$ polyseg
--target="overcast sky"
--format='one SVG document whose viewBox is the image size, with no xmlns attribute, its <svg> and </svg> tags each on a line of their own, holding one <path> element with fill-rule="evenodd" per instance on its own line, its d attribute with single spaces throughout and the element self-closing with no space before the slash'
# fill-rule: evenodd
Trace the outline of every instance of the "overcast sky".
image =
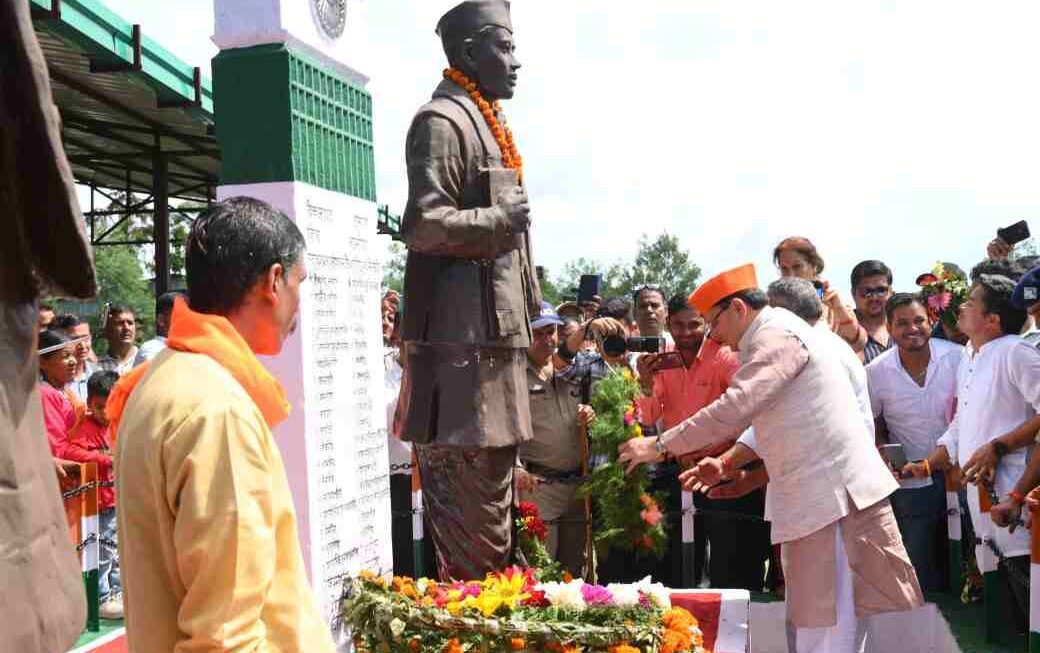
<svg viewBox="0 0 1040 653">
<path fill-rule="evenodd" d="M 516 98 L 505 105 L 523 160 L 533 210 L 535 258 L 551 272 L 578 255 L 604 260 L 632 259 L 639 234 L 675 233 L 707 274 L 751 260 L 757 263 L 763 282 L 776 277 L 770 258 L 772 247 L 786 235 L 805 235 L 817 244 L 828 265 L 824 275 L 846 289 L 849 269 L 861 259 L 881 258 L 896 271 L 896 287 L 909 288 L 915 276 L 941 258 L 968 267 L 981 258 L 996 228 L 1025 218 L 1040 231 L 1040 38 L 1040 2 L 773 2 L 658 0 L 616 4 L 581 0 L 513 0 L 514 30 L 522 67 Z M 348 0 L 366 3 L 373 50 L 370 89 L 373 93 L 378 201 L 401 213 L 406 195 L 402 142 L 411 117 L 439 81 L 444 62 L 433 28 L 439 15 L 455 3 L 448 0 Z M 204 65 L 217 52 L 211 41 L 213 0 L 104 0 L 111 8 L 192 65 Z"/>
</svg>

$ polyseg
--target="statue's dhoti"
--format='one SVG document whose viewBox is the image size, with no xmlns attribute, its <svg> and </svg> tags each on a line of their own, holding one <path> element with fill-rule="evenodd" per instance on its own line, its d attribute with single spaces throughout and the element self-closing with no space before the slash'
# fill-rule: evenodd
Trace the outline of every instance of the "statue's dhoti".
<svg viewBox="0 0 1040 653">
<path fill-rule="evenodd" d="M 512 505 L 514 497 L 513 473 L 517 454 L 517 446 L 491 448 L 450 446 L 433 444 L 415 444 L 422 482 L 424 507 L 436 550 L 440 579 L 481 580 L 488 572 L 500 570 L 509 564 L 512 551 Z"/>
</svg>

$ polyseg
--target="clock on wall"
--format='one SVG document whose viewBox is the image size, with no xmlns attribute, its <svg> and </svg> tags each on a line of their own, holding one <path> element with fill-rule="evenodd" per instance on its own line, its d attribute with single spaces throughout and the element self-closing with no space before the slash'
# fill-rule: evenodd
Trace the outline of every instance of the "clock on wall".
<svg viewBox="0 0 1040 653">
<path fill-rule="evenodd" d="M 330 39 L 335 39 L 341 36 L 344 30 L 346 16 L 347 0 L 311 0 L 312 7 L 315 14 L 316 21 L 321 31 Z"/>
</svg>

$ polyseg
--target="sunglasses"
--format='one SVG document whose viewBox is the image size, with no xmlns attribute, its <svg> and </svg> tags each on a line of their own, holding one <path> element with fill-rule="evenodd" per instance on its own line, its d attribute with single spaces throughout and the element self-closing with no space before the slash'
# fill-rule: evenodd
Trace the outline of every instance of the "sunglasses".
<svg viewBox="0 0 1040 653">
<path fill-rule="evenodd" d="M 890 286 L 880 286 L 874 287 L 862 288 L 859 292 L 860 295 L 865 298 L 881 298 L 890 292 Z"/>
</svg>

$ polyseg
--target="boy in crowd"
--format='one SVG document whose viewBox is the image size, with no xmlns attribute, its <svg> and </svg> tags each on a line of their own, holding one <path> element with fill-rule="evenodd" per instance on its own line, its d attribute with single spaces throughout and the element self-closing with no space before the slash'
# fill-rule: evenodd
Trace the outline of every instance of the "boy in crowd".
<svg viewBox="0 0 1040 653">
<path fill-rule="evenodd" d="M 120 575 L 117 548 L 116 516 L 111 453 L 113 446 L 105 406 L 109 395 L 119 376 L 115 371 L 97 371 L 89 379 L 87 385 L 87 412 L 85 418 L 71 431 L 65 453 L 66 459 L 82 463 L 92 462 L 97 464 L 100 487 L 98 491 L 98 514 L 100 539 L 99 578 L 100 616 L 104 619 L 123 619 Z"/>
</svg>

